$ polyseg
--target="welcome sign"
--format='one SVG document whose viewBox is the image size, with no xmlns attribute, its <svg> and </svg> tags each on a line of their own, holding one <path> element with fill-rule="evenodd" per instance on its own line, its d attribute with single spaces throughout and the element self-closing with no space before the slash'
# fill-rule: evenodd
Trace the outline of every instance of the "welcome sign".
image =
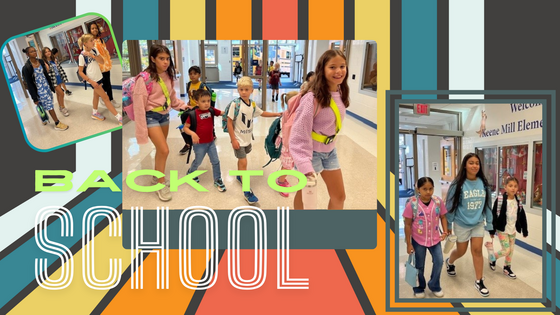
<svg viewBox="0 0 560 315">
<path fill-rule="evenodd" d="M 480 138 L 490 138 L 494 139 L 498 137 L 513 136 L 517 137 L 526 135 L 541 134 L 543 126 L 542 111 L 542 104 L 538 103 L 523 103 L 519 104 L 507 104 L 486 105 L 480 112 L 480 127 L 476 132 Z"/>
</svg>

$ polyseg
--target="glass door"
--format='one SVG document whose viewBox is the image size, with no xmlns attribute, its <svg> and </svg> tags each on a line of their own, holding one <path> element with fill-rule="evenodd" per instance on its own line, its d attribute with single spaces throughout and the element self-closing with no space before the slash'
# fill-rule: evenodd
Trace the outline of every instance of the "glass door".
<svg viewBox="0 0 560 315">
<path fill-rule="evenodd" d="M 218 51 L 218 44 L 204 44 L 204 59 L 206 74 L 206 82 L 219 82 Z"/>
</svg>

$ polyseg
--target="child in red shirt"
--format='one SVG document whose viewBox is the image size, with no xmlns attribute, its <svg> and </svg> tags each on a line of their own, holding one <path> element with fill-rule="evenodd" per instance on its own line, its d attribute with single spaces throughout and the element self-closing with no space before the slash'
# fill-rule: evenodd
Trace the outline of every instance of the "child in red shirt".
<svg viewBox="0 0 560 315">
<path fill-rule="evenodd" d="M 187 172 L 189 174 L 197 170 L 207 153 L 212 165 L 214 180 L 214 186 L 221 192 L 227 191 L 221 177 L 221 172 L 219 159 L 215 143 L 214 124 L 214 117 L 220 117 L 222 113 L 219 109 L 211 108 L 211 95 L 209 91 L 204 89 L 199 89 L 192 94 L 198 105 L 194 110 L 196 119 L 196 130 L 190 130 L 192 124 L 190 115 L 186 118 L 183 130 L 185 133 L 192 137 L 193 147 L 195 154 L 195 159 Z M 195 176 L 194 180 L 199 183 L 199 178 Z"/>
</svg>

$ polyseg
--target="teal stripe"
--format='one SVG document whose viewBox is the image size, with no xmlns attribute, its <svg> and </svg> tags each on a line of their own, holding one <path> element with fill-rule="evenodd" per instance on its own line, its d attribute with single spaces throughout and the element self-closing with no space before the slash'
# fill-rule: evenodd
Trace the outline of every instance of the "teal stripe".
<svg viewBox="0 0 560 315">
<path fill-rule="evenodd" d="M 2 282 L 10 285 L 0 286 L 0 309 L 3 307 L 21 291 L 32 282 L 35 282 L 35 258 L 47 258 L 47 262 L 50 267 L 58 258 L 57 256 L 43 252 L 38 247 L 34 237 L 26 242 L 0 261 L 0 270 L 2 270 Z M 48 235 L 50 240 L 64 245 L 69 248 L 81 241 L 82 235 L 82 217 L 89 208 L 102 205 L 117 208 L 122 204 L 122 192 L 113 192 L 107 188 L 100 188 L 84 200 L 70 210 L 73 217 L 74 228 L 73 237 L 60 237 L 60 220 L 58 219 L 48 226 Z M 83 266 L 74 264 L 74 272 L 73 281 L 83 281 L 81 275 Z M 112 179 L 122 191 L 122 173 Z M 98 219 L 95 224 L 97 226 L 102 219 Z"/>
<path fill-rule="evenodd" d="M 423 1 L 411 0 L 402 0 L 402 90 L 437 90 L 437 0 L 427 0 Z M 408 95 L 404 94 L 402 99 L 409 99 L 418 98 L 418 95 Z M 421 98 L 437 99 L 437 95 L 426 95 Z"/>
<path fill-rule="evenodd" d="M 153 40 L 158 39 L 158 0 L 123 0 L 123 32 L 124 40 Z"/>
</svg>

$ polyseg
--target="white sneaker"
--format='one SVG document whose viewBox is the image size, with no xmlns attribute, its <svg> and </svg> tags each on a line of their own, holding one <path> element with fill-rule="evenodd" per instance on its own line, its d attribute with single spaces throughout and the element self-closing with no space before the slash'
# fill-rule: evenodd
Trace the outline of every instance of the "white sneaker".
<svg viewBox="0 0 560 315">
<path fill-rule="evenodd" d="M 111 101 L 111 102 L 115 108 L 120 108 L 121 106 L 122 105 L 114 100 Z"/>
<path fill-rule="evenodd" d="M 425 298 L 425 292 L 422 292 L 418 293 L 414 293 L 414 296 L 417 298 Z"/>
<path fill-rule="evenodd" d="M 444 295 L 443 290 L 441 290 L 437 292 L 433 292 L 433 294 L 437 297 L 443 297 Z"/>
<path fill-rule="evenodd" d="M 156 193 L 158 197 L 161 201 L 170 201 L 172 198 L 169 185 L 169 182 L 166 182 L 164 187 L 156 192 Z"/>
</svg>

